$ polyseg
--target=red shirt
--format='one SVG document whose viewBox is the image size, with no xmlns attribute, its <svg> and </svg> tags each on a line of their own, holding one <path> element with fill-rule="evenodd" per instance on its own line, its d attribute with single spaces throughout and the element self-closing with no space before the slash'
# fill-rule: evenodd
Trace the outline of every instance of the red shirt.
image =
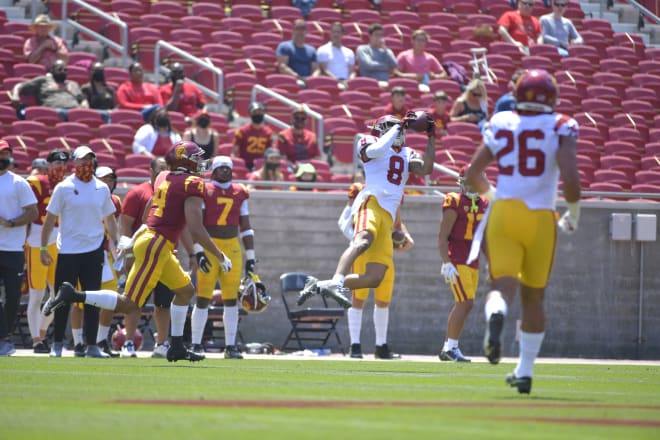
<svg viewBox="0 0 660 440">
<path fill-rule="evenodd" d="M 188 116 L 193 116 L 198 110 L 204 106 L 205 102 L 204 96 L 199 88 L 192 83 L 184 82 L 179 95 L 178 107 L 174 110 Z M 173 84 L 171 82 L 160 86 L 159 92 L 162 103 L 166 105 L 172 97 Z"/>
<path fill-rule="evenodd" d="M 145 82 L 138 86 L 134 85 L 129 79 L 120 85 L 116 93 L 118 108 L 131 109 L 140 111 L 146 106 L 156 104 L 163 105 L 158 89 L 154 84 Z"/>
<path fill-rule="evenodd" d="M 442 132 L 447 130 L 447 125 L 450 121 L 450 115 L 446 110 L 443 114 L 437 115 L 435 109 L 431 109 L 429 112 L 434 119 L 435 125 L 435 133 L 438 138 L 444 134 Z"/>
<path fill-rule="evenodd" d="M 122 214 L 134 218 L 135 220 L 132 226 L 131 235 L 135 233 L 142 223 L 142 218 L 148 202 L 153 195 L 153 188 L 151 182 L 147 181 L 142 183 L 137 186 L 130 189 L 126 195 L 122 207 Z"/>
<path fill-rule="evenodd" d="M 47 175 L 33 175 L 26 178 L 26 179 L 37 199 L 37 206 L 39 215 L 37 219 L 32 222 L 38 225 L 43 225 L 46 215 L 46 210 L 55 185 L 51 185 L 50 181 Z"/>
<path fill-rule="evenodd" d="M 385 115 L 391 115 L 395 116 L 399 120 L 403 121 L 404 118 L 408 111 L 408 110 L 405 106 L 401 108 L 397 109 L 394 108 L 392 103 L 390 103 L 384 108 L 383 113 Z"/>
<path fill-rule="evenodd" d="M 204 201 L 205 208 L 204 215 L 204 226 L 239 226 L 240 211 L 243 201 L 249 199 L 249 192 L 245 186 L 241 184 L 232 183 L 228 189 L 222 189 L 211 182 L 207 182 L 205 186 Z"/>
<path fill-rule="evenodd" d="M 292 127 L 291 127 L 279 133 L 276 147 L 280 152 L 284 156 L 291 162 L 303 161 L 316 158 L 320 156 L 320 151 L 317 143 L 316 136 L 311 130 L 304 129 L 302 134 L 295 134 Z"/>
<path fill-rule="evenodd" d="M 250 123 L 241 127 L 235 131 L 233 143 L 239 146 L 238 156 L 244 160 L 248 168 L 252 168 L 255 159 L 263 157 L 266 149 L 272 147 L 272 140 L 273 130 L 268 126 L 264 125 L 256 128 Z"/>
<path fill-rule="evenodd" d="M 452 192 L 447 194 L 442 206 L 443 212 L 447 210 L 452 210 L 456 212 L 457 218 L 454 224 L 448 239 L 449 245 L 449 256 L 451 261 L 454 265 L 458 264 L 465 265 L 468 257 L 473 238 L 479 223 L 482 219 L 488 203 L 487 199 L 479 195 L 475 202 L 476 213 L 473 209 L 471 198 L 459 193 Z M 478 259 L 469 265 L 471 268 L 478 268 Z"/>
<path fill-rule="evenodd" d="M 541 28 L 539 20 L 535 17 L 531 16 L 522 16 L 518 10 L 505 12 L 499 19 L 497 24 L 506 28 L 512 38 L 525 46 L 529 46 L 535 44 L 539 35 L 541 34 Z"/>
</svg>

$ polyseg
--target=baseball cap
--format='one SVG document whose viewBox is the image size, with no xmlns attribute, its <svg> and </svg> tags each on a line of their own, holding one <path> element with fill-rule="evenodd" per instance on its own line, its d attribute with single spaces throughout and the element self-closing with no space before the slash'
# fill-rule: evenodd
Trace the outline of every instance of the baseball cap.
<svg viewBox="0 0 660 440">
<path fill-rule="evenodd" d="M 437 91 L 433 96 L 433 100 L 448 100 L 448 95 L 443 91 Z"/>
<path fill-rule="evenodd" d="M 306 28 L 306 21 L 301 19 L 296 19 L 293 24 L 294 29 L 297 28 Z"/>
<path fill-rule="evenodd" d="M 69 153 L 61 150 L 54 150 L 50 152 L 46 158 L 46 161 L 50 163 L 51 162 L 60 161 L 67 162 L 69 159 Z"/>
<path fill-rule="evenodd" d="M 83 158 L 90 154 L 94 157 L 96 157 L 95 153 L 93 152 L 89 146 L 84 145 L 77 147 L 74 151 L 72 157 L 73 160 L 78 160 Z"/>
<path fill-rule="evenodd" d="M 300 114 L 307 115 L 307 112 L 305 111 L 305 107 L 303 107 L 302 105 L 300 106 L 295 107 L 292 113 L 292 115 Z"/>
<path fill-rule="evenodd" d="M 101 178 L 112 175 L 116 177 L 116 175 L 113 169 L 109 167 L 105 166 L 101 166 L 96 169 L 95 175 L 97 178 Z"/>
<path fill-rule="evenodd" d="M 304 163 L 299 165 L 296 171 L 295 177 L 298 178 L 302 176 L 302 175 L 306 173 L 310 173 L 316 175 L 316 170 L 313 164 L 309 163 Z"/>
<path fill-rule="evenodd" d="M 0 151 L 8 150 L 11 152 L 12 152 L 12 148 L 7 141 L 3 140 L 0 140 Z"/>
<path fill-rule="evenodd" d="M 259 110 L 260 110 L 263 112 L 265 112 L 265 105 L 260 102 L 259 102 L 256 101 L 251 103 L 248 109 L 249 114 L 251 114 L 256 111 Z"/>
<path fill-rule="evenodd" d="M 31 166 L 33 168 L 40 168 L 47 167 L 48 165 L 48 161 L 47 163 L 46 159 L 41 158 L 37 158 L 33 160 Z"/>
<path fill-rule="evenodd" d="M 221 167 L 225 166 L 231 168 L 229 169 L 233 169 L 233 164 L 232 159 L 228 156 L 217 156 L 213 159 L 211 169 L 213 171 L 218 168 Z"/>
<path fill-rule="evenodd" d="M 391 89 L 391 93 L 392 95 L 397 94 L 406 94 L 406 90 L 404 87 L 400 86 L 396 86 Z"/>
</svg>

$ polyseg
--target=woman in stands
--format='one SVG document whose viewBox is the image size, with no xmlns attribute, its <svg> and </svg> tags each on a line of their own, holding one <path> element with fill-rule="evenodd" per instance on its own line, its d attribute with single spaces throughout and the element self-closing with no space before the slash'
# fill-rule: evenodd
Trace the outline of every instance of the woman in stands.
<svg viewBox="0 0 660 440">
<path fill-rule="evenodd" d="M 177 132 L 173 130 L 167 111 L 163 108 L 158 108 L 152 112 L 148 123 L 140 127 L 136 132 L 134 137 L 133 148 L 134 154 L 141 154 L 152 158 L 158 156 L 165 156 L 173 144 L 181 140 L 181 136 Z"/>
<path fill-rule="evenodd" d="M 204 159 L 210 159 L 217 155 L 220 135 L 217 131 L 210 126 L 211 120 L 208 112 L 204 110 L 201 110 L 193 116 L 194 126 L 184 132 L 182 139 L 188 141 L 193 141 L 204 150 Z"/>
<path fill-rule="evenodd" d="M 487 110 L 488 100 L 487 91 L 484 83 L 479 79 L 473 79 L 468 84 L 465 90 L 455 101 L 450 112 L 450 118 L 451 122 L 470 122 L 476 124 L 481 128 L 489 116 Z"/>
</svg>

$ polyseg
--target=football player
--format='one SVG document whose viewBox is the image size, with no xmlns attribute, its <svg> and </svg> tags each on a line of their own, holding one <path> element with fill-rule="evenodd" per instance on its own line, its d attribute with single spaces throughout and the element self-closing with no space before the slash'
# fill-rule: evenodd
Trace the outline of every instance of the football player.
<svg viewBox="0 0 660 440">
<path fill-rule="evenodd" d="M 245 275 L 249 276 L 255 269 L 254 232 L 250 224 L 248 205 L 249 192 L 243 184 L 232 183 L 233 162 L 229 156 L 218 156 L 213 159 L 211 181 L 206 183 L 204 195 L 204 226 L 215 244 L 224 251 L 233 263 L 233 271 L 225 272 L 219 269 L 220 265 L 213 257 L 205 261 L 205 255 L 200 245 L 196 244 L 194 253 L 190 258 L 196 258 L 198 263 L 197 278 L 197 299 L 191 317 L 191 328 L 193 351 L 197 353 L 203 353 L 202 339 L 208 316 L 208 308 L 217 281 L 219 280 L 222 290 L 225 348 L 224 357 L 228 359 L 243 359 L 242 355 L 235 343 L 238 327 L 239 314 L 237 301 L 243 266 L 243 257 L 239 240 L 240 235 L 246 254 Z M 210 263 L 210 269 L 203 266 Z"/>
<path fill-rule="evenodd" d="M 464 170 L 461 170 L 459 179 L 460 193 L 453 192 L 447 193 L 442 206 L 443 213 L 439 228 L 438 239 L 438 245 L 440 256 L 442 260 L 441 272 L 445 280 L 450 286 L 454 297 L 455 303 L 449 314 L 447 322 L 447 337 L 439 357 L 442 361 L 471 362 L 464 357 L 459 347 L 458 341 L 462 332 L 465 321 L 472 308 L 479 280 L 478 260 L 471 262 L 468 266 L 466 263 L 474 234 L 479 223 L 483 217 L 488 203 L 487 199 L 475 192 L 471 192 L 464 180 Z"/>
<path fill-rule="evenodd" d="M 132 244 L 135 261 L 128 274 L 124 295 L 110 290 L 86 291 L 76 291 L 70 283 L 64 283 L 55 296 L 44 307 L 44 314 L 48 314 L 60 307 L 72 302 L 80 302 L 120 313 L 133 313 L 140 310 L 151 292 L 159 281 L 171 289 L 175 295 L 170 308 L 171 318 L 171 343 L 167 353 L 168 361 L 186 360 L 199 361 L 205 357 L 186 349 L 183 343 L 183 333 L 189 303 L 195 292 L 189 274 L 184 271 L 174 253 L 174 247 L 187 223 L 195 240 L 219 262 L 225 272 L 231 270 L 231 262 L 214 243 L 203 226 L 202 213 L 204 182 L 198 174 L 204 171 L 203 157 L 204 151 L 192 141 L 179 141 L 171 147 L 166 157 L 169 170 L 159 174 L 154 185 L 155 190 L 144 230 L 136 234 L 134 243 L 118 243 L 119 252 L 125 252 Z"/>
<path fill-rule="evenodd" d="M 500 361 L 502 349 L 502 332 L 507 309 L 519 288 L 521 295 L 521 315 L 522 319 L 518 362 L 514 372 L 506 377 L 506 383 L 517 388 L 519 393 L 529 393 L 531 389 L 534 363 L 544 338 L 545 320 L 543 301 L 545 289 L 551 272 L 556 240 L 555 210 L 558 181 L 561 175 L 563 195 L 569 207 L 557 224 L 562 231 L 572 233 L 577 229 L 580 212 L 580 182 L 576 159 L 577 122 L 568 116 L 554 112 L 558 97 L 558 88 L 554 77 L 544 70 L 528 70 L 517 80 L 515 91 L 517 111 L 506 111 L 495 114 L 485 129 L 483 142 L 476 152 L 466 173 L 466 183 L 475 190 L 493 200 L 486 226 L 485 238 L 488 244 L 489 265 L 492 282 L 485 306 L 487 323 L 484 344 L 485 355 L 493 365 Z M 482 173 L 493 159 L 497 161 L 499 169 L 496 193 Z"/>
</svg>

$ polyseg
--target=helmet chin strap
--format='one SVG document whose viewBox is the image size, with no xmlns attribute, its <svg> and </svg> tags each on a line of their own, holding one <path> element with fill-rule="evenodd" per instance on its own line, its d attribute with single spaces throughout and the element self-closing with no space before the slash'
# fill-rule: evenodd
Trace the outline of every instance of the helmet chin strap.
<svg viewBox="0 0 660 440">
<path fill-rule="evenodd" d="M 221 182 L 217 180 L 213 180 L 213 184 L 218 187 L 225 189 L 229 188 L 231 185 L 231 178 L 230 180 L 223 182 Z"/>
</svg>

